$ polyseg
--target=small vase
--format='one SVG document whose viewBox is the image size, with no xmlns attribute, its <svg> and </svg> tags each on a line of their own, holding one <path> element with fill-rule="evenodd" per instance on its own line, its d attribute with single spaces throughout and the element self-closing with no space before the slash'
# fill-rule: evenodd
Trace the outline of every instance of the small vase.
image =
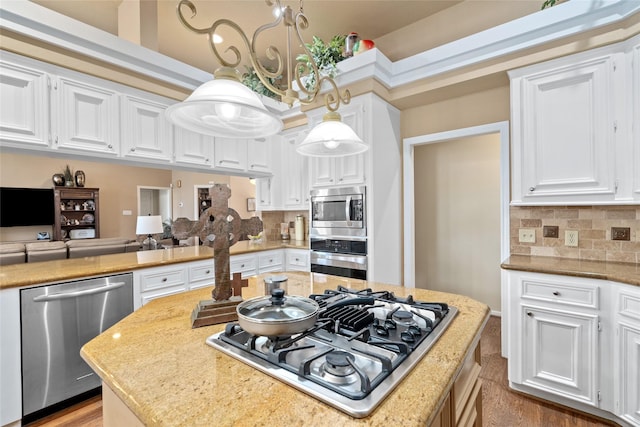
<svg viewBox="0 0 640 427">
<path fill-rule="evenodd" d="M 75 185 L 78 187 L 84 187 L 85 183 L 85 175 L 83 171 L 81 170 L 79 170 L 75 172 Z"/>
<path fill-rule="evenodd" d="M 71 178 L 65 179 L 64 184 L 65 187 L 73 187 L 74 185 L 74 181 L 73 177 L 69 177 Z"/>
<path fill-rule="evenodd" d="M 52 180 L 55 186 L 64 186 L 65 184 L 65 180 L 64 175 L 60 174 L 55 174 L 52 176 Z"/>
</svg>

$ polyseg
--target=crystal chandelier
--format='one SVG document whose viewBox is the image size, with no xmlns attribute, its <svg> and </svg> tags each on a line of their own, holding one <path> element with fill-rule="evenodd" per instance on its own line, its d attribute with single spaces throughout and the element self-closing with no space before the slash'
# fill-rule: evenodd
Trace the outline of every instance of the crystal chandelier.
<svg viewBox="0 0 640 427">
<path fill-rule="evenodd" d="M 178 18 L 186 28 L 195 33 L 207 35 L 210 47 L 221 65 L 214 73 L 214 79 L 201 85 L 186 99 L 169 107 L 166 112 L 169 119 L 175 124 L 198 133 L 230 138 L 254 138 L 274 135 L 283 129 L 282 120 L 264 106 L 257 94 L 241 83 L 241 75 L 237 70 L 242 58 L 240 51 L 236 46 L 230 46 L 224 51 L 233 53 L 234 59 L 230 61 L 222 57 L 214 41 L 214 35 L 219 27 L 226 26 L 237 32 L 248 51 L 251 64 L 263 85 L 280 97 L 281 101 L 291 106 L 297 102 L 304 105 L 312 104 L 320 94 L 320 89 L 324 86 L 330 90 L 324 95 L 325 106 L 328 110 L 323 119 L 296 148 L 301 155 L 322 157 L 351 155 L 366 151 L 368 147 L 349 126 L 342 122 L 340 115 L 337 111 L 341 104 L 349 104 L 351 97 L 349 90 L 341 92 L 332 77 L 321 74 L 317 65 L 302 39 L 301 30 L 308 28 L 308 20 L 303 11 L 302 0 L 298 12 L 294 12 L 289 5 L 282 8 L 280 0 L 265 0 L 266 4 L 275 9 L 275 20 L 259 27 L 250 39 L 236 23 L 227 19 L 218 19 L 210 27 L 198 28 L 191 25 L 182 13 L 185 8 L 191 12 L 191 19 L 197 15 L 196 6 L 189 0 L 181 0 L 177 7 Z M 272 72 L 261 62 L 255 50 L 256 42 L 263 31 L 278 27 L 282 22 L 287 29 L 286 57 L 272 44 L 266 50 L 266 57 L 278 65 Z M 293 38 L 307 53 L 310 65 L 294 60 L 291 46 Z M 286 72 L 288 78 L 285 90 L 270 82 Z M 302 80 L 314 75 L 313 84 L 307 88 Z"/>
</svg>

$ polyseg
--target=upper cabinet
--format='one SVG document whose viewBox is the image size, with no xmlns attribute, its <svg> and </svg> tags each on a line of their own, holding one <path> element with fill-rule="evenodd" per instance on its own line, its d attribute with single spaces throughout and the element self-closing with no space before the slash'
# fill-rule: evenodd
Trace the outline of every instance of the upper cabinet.
<svg viewBox="0 0 640 427">
<path fill-rule="evenodd" d="M 196 171 L 215 172 L 252 177 L 269 177 L 273 174 L 272 138 L 244 139 L 215 138 L 194 133 L 172 125 L 165 116 L 166 107 L 177 101 L 144 91 L 3 51 L 0 63 L 0 146 L 39 151 L 45 154 L 55 151 L 81 157 L 93 158 L 98 157 L 115 159 L 125 164 L 176 165 Z"/>
<path fill-rule="evenodd" d="M 309 178 L 308 158 L 297 153 L 296 147 L 307 134 L 306 130 L 295 130 L 284 135 L 281 148 L 282 154 L 281 176 L 282 188 L 282 200 L 283 208 L 289 210 L 309 210 L 309 198 L 310 194 L 308 176 Z"/>
<path fill-rule="evenodd" d="M 51 77 L 51 90 L 52 148 L 64 151 L 82 151 L 99 155 L 114 156 L 119 155 L 120 139 L 119 95 L 116 91 L 101 86 L 98 81 L 86 78 L 81 80 L 64 76 Z"/>
<path fill-rule="evenodd" d="M 310 183 L 312 188 L 332 186 L 353 185 L 365 184 L 365 164 L 367 152 L 361 154 L 348 156 L 334 157 L 314 157 L 310 158 Z M 364 106 L 360 103 L 355 102 L 342 107 L 339 110 L 343 122 L 348 125 L 362 138 L 363 136 Z M 325 112 L 323 108 L 309 114 L 310 128 L 319 123 Z"/>
<path fill-rule="evenodd" d="M 177 164 L 193 165 L 202 167 L 211 168 L 214 160 L 214 138 L 210 136 L 196 133 L 179 127 L 173 126 L 174 155 L 174 159 Z"/>
<path fill-rule="evenodd" d="M 172 161 L 172 155 L 173 149 L 171 137 L 171 125 L 165 117 L 164 112 L 169 105 L 167 101 L 148 96 L 143 97 L 126 94 L 122 96 L 122 152 L 123 156 L 145 161 L 168 162 Z"/>
<path fill-rule="evenodd" d="M 48 83 L 50 83 L 49 75 L 41 70 L 9 62 L 2 59 L 0 63 L 0 114 L 0 140 L 8 145 L 28 147 L 49 147 L 50 124 L 48 110 L 49 98 Z"/>
<path fill-rule="evenodd" d="M 631 203 L 640 199 L 631 190 L 639 181 L 633 172 L 638 155 L 632 144 L 632 104 L 637 106 L 638 91 L 632 92 L 633 52 L 628 52 L 629 43 L 622 43 L 557 59 L 510 72 L 511 86 L 512 146 L 512 205 L 543 205 L 566 204 L 570 205 Z"/>
</svg>

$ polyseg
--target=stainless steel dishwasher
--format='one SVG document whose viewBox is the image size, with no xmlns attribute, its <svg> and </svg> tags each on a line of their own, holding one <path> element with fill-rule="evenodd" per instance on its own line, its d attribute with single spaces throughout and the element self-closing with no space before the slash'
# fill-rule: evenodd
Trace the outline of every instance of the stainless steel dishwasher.
<svg viewBox="0 0 640 427">
<path fill-rule="evenodd" d="M 20 291 L 21 311 L 21 332 L 23 417 L 37 412 L 96 388 L 100 386 L 100 379 L 79 355 L 82 346 L 133 311 L 133 279 L 131 273 L 116 275 L 62 283 L 24 289 Z"/>
</svg>

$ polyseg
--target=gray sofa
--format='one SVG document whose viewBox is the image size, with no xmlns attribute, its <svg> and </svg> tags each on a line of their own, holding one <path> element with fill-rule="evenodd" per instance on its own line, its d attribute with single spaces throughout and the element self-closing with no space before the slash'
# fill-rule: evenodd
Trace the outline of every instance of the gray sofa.
<svg viewBox="0 0 640 427">
<path fill-rule="evenodd" d="M 61 241 L 44 241 L 23 243 L 21 242 L 0 242 L 0 265 L 7 265 L 20 263 L 44 261 L 61 259 L 86 257 L 119 253 L 134 252 L 141 249 L 141 244 L 135 240 L 117 237 L 115 238 L 103 238 Z"/>
</svg>

